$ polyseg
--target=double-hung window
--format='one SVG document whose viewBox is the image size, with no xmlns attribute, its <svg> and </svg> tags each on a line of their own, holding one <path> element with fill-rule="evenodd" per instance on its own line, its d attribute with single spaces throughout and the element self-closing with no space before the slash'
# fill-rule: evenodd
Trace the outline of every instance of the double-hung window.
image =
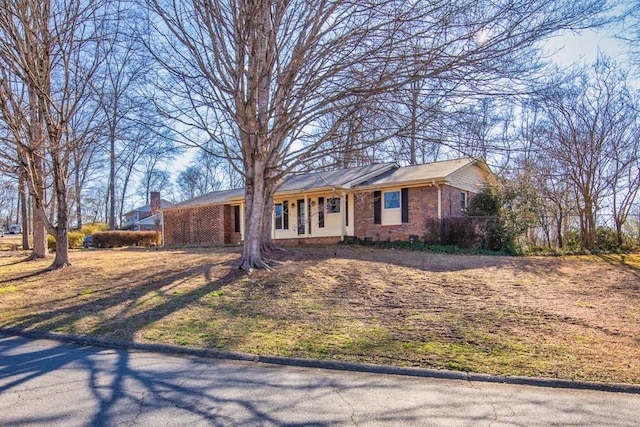
<svg viewBox="0 0 640 427">
<path fill-rule="evenodd" d="M 403 188 L 399 190 L 389 191 L 374 191 L 374 224 L 389 225 L 397 225 L 409 222 L 409 203 L 408 188 Z"/>
<path fill-rule="evenodd" d="M 400 191 L 392 191 L 390 192 L 385 192 L 384 195 L 384 209 L 399 209 L 400 207 Z"/>
<path fill-rule="evenodd" d="M 288 206 L 288 201 L 283 201 L 285 202 L 274 204 L 274 224 L 276 230 L 285 230 L 289 228 L 288 219 L 289 221 L 288 215 L 289 217 Z"/>
</svg>

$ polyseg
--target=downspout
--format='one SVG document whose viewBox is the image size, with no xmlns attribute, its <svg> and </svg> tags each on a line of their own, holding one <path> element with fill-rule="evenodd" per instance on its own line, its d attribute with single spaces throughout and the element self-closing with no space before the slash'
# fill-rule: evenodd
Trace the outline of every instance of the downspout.
<svg viewBox="0 0 640 427">
<path fill-rule="evenodd" d="M 437 204 L 438 220 L 442 220 L 442 190 L 441 185 L 436 183 L 434 179 L 433 183 L 437 188 Z"/>
</svg>

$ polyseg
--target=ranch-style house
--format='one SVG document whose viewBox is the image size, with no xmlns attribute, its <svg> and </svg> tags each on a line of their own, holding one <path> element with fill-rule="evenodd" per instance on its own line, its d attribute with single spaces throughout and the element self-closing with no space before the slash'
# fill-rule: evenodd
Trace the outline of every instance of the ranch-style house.
<svg viewBox="0 0 640 427">
<path fill-rule="evenodd" d="M 472 158 L 464 158 L 403 167 L 395 163 L 384 163 L 338 170 L 313 172 L 289 176 L 274 195 L 272 238 L 279 243 L 335 243 L 347 237 L 377 240 L 404 240 L 424 236 L 426 220 L 462 215 L 471 199 L 494 181 L 494 176 L 483 160 Z M 173 246 L 188 245 L 215 245 L 239 243 L 243 240 L 244 226 L 244 189 L 234 189 L 214 192 L 163 208 L 163 231 L 165 245 Z"/>
</svg>

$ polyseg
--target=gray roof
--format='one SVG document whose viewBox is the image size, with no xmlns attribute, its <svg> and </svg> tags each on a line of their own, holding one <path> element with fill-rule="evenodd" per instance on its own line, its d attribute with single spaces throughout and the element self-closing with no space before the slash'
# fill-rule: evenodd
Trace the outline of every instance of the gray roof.
<svg viewBox="0 0 640 427">
<path fill-rule="evenodd" d="M 238 199 L 244 197 L 244 188 L 235 189 L 216 191 L 209 193 L 172 205 L 169 209 L 174 209 L 188 207 L 208 205 L 225 203 L 233 199 Z"/>
<path fill-rule="evenodd" d="M 275 193 L 296 192 L 329 188 L 341 188 L 348 189 L 356 186 L 385 185 L 403 182 L 440 180 L 445 179 L 454 172 L 467 166 L 478 163 L 488 170 L 484 162 L 470 158 L 463 158 L 413 166 L 399 167 L 395 162 L 369 165 L 338 170 L 311 172 L 289 176 Z M 168 209 L 176 209 L 189 207 L 227 203 L 240 200 L 244 197 L 244 188 L 228 190 L 216 191 L 185 201 L 172 205 Z"/>
<path fill-rule="evenodd" d="M 445 180 L 451 175 L 462 168 L 472 165 L 477 164 L 487 170 L 489 169 L 482 160 L 471 158 L 458 159 L 441 161 L 419 165 L 406 166 L 392 170 L 378 176 L 364 185 L 386 185 L 400 183 L 404 183 Z"/>
<path fill-rule="evenodd" d="M 296 175 L 287 178 L 283 184 L 276 192 L 282 192 L 297 191 L 329 187 L 344 188 L 348 188 L 366 181 L 387 171 L 398 166 L 396 163 L 383 163 L 337 170 L 312 172 Z"/>
<path fill-rule="evenodd" d="M 124 216 L 128 216 L 130 214 L 137 212 L 151 212 L 151 206 L 149 205 L 144 205 L 144 206 L 133 209 L 125 213 Z M 172 205 L 173 204 L 169 201 L 161 198 L 160 203 L 160 207 L 161 209 L 165 209 L 171 207 Z"/>
<path fill-rule="evenodd" d="M 389 170 L 389 169 L 398 167 L 396 163 L 384 163 L 337 170 L 312 172 L 298 174 L 288 177 L 277 191 L 278 193 L 285 192 L 291 192 L 331 187 L 342 188 L 348 188 L 361 183 Z M 175 204 L 169 207 L 171 209 L 226 203 L 244 198 L 244 189 L 237 189 L 217 191 Z"/>
</svg>

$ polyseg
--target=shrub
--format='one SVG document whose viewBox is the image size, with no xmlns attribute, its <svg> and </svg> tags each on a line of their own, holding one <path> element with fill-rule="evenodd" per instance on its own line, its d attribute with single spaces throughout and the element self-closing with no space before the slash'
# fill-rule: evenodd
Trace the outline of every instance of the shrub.
<svg viewBox="0 0 640 427">
<path fill-rule="evenodd" d="M 51 235 L 47 235 L 47 244 L 49 251 L 54 252 L 55 252 L 56 246 L 56 239 L 55 237 Z"/>
<path fill-rule="evenodd" d="M 616 230 L 611 227 L 601 226 L 597 228 L 597 243 L 598 249 L 606 251 L 617 251 L 622 249 L 618 243 Z"/>
<path fill-rule="evenodd" d="M 88 224 L 83 226 L 80 232 L 85 236 L 91 235 L 97 232 L 106 231 L 108 231 L 109 227 L 108 224 L 104 223 L 95 223 L 91 224 Z"/>
<path fill-rule="evenodd" d="M 431 219 L 426 222 L 426 230 L 424 238 L 426 243 L 434 245 L 455 246 L 464 249 L 478 249 L 496 251 L 505 250 L 509 252 L 514 252 L 512 247 L 508 245 L 508 239 L 505 239 L 505 232 L 503 224 L 498 217 L 452 217 L 440 219 Z"/>
<path fill-rule="evenodd" d="M 157 232 L 153 231 L 106 231 L 104 232 L 97 232 L 92 234 L 94 246 L 106 248 L 128 246 L 157 246 Z"/>
<path fill-rule="evenodd" d="M 74 231 L 76 232 L 68 232 L 68 248 L 78 248 L 82 246 L 83 239 L 85 235 L 81 232 Z M 48 248 L 51 252 L 55 252 L 56 246 L 56 238 L 52 235 L 47 235 L 47 244 Z"/>
<path fill-rule="evenodd" d="M 78 248 L 82 246 L 83 239 L 85 235 L 81 232 L 69 232 L 68 235 L 68 242 L 69 248 Z"/>
</svg>

